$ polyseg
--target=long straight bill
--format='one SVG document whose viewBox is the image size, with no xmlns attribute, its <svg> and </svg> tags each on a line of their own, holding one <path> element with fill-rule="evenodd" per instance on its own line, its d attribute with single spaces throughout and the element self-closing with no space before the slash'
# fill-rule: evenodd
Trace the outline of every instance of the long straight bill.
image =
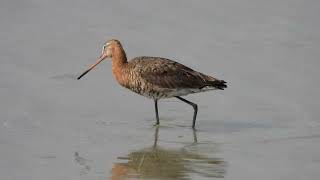
<svg viewBox="0 0 320 180">
<path fill-rule="evenodd" d="M 96 63 L 92 65 L 84 72 L 77 78 L 79 80 L 80 79 L 90 71 L 96 66 L 103 61 L 105 57 L 103 56 L 101 56 Z"/>
</svg>

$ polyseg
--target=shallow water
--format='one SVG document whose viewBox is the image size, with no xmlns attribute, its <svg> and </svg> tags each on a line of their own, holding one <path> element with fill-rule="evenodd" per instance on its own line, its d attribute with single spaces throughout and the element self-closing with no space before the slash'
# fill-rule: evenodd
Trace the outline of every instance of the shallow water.
<svg viewBox="0 0 320 180">
<path fill-rule="evenodd" d="M 153 145 L 137 150 L 131 152 L 127 155 L 123 157 L 118 157 L 118 162 L 114 163 L 112 170 L 112 179 L 130 178 L 135 179 L 189 179 L 193 176 L 198 176 L 210 178 L 224 178 L 227 163 L 221 158 L 213 157 L 216 153 L 218 144 L 210 143 L 205 143 L 198 142 L 197 132 L 193 130 L 193 138 L 190 143 L 174 142 L 162 142 L 159 139 L 159 127 L 155 127 L 155 137 Z M 162 148 L 160 144 L 167 144 L 173 146 L 169 148 L 168 147 Z"/>
<path fill-rule="evenodd" d="M 320 3 L 316 1 L 275 0 L 260 2 L 251 0 L 233 1 L 172 2 L 126 1 L 65 1 L 61 2 L 33 0 L 29 1 L 0 1 L 0 160 L 1 179 L 115 179 L 120 178 L 171 179 L 317 179 L 320 174 L 320 138 L 319 85 L 320 29 L 318 18 Z M 188 100 L 195 102 L 199 107 L 196 133 L 190 128 L 192 120 L 192 107 L 174 99 L 159 101 L 160 128 L 154 127 L 155 119 L 152 101 L 137 95 L 119 86 L 112 75 L 110 62 L 106 61 L 79 81 L 75 78 L 98 57 L 103 43 L 110 38 L 118 38 L 123 44 L 129 58 L 143 55 L 160 56 L 176 60 L 194 69 L 227 80 L 229 89 L 187 96 Z"/>
</svg>

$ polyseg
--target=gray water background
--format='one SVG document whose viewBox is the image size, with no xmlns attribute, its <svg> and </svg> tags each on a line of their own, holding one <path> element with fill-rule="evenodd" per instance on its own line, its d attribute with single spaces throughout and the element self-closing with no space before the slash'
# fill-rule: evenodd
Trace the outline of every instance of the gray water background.
<svg viewBox="0 0 320 180">
<path fill-rule="evenodd" d="M 154 142 L 154 110 L 152 101 L 134 94 L 118 85 L 111 73 L 111 63 L 106 61 L 79 81 L 74 78 L 98 57 L 104 42 L 109 39 L 116 38 L 122 42 L 129 58 L 144 55 L 165 57 L 176 60 L 194 69 L 226 80 L 230 86 L 226 90 L 187 96 L 189 100 L 199 104 L 197 127 L 198 144 L 193 142 L 193 132 L 190 127 L 192 115 L 191 107 L 174 99 L 159 101 L 161 125 L 159 129 L 158 145 L 164 148 L 177 151 L 189 144 L 195 146 L 198 154 L 216 157 L 224 161 L 224 172 L 221 176 L 227 179 L 318 179 L 320 175 L 320 113 L 319 109 L 320 25 L 319 17 L 320 1 L 312 0 L 273 0 L 265 1 L 243 0 L 223 1 L 219 0 L 193 1 L 104 1 L 100 0 L 84 1 L 12 0 L 0 0 L 0 174 L 2 180 L 33 179 L 110 179 L 119 157 L 128 156 L 132 153 L 152 146 Z M 183 172 L 185 178 L 202 179 L 212 179 L 202 173 L 190 172 Z"/>
</svg>

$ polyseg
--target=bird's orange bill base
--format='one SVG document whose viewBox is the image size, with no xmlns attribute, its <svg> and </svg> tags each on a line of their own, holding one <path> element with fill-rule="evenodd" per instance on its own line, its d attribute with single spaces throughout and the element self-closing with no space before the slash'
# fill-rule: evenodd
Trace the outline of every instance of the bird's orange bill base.
<svg viewBox="0 0 320 180">
<path fill-rule="evenodd" d="M 84 72 L 77 78 L 79 80 L 80 79 L 90 71 L 96 66 L 103 61 L 106 57 L 105 55 L 101 55 L 95 64 L 92 65 Z"/>
</svg>

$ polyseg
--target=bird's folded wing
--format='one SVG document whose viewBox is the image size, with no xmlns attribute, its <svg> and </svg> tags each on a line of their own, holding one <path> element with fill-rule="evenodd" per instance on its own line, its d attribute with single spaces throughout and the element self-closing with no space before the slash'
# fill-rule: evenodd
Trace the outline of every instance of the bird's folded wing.
<svg viewBox="0 0 320 180">
<path fill-rule="evenodd" d="M 162 58 L 158 58 L 151 61 L 146 61 L 143 63 L 139 63 L 140 65 L 143 64 L 143 69 L 141 66 L 138 71 L 141 78 L 142 78 L 147 82 L 160 88 L 178 89 L 181 88 L 202 88 L 205 86 L 207 86 L 209 81 L 215 81 L 216 79 L 193 70 L 181 64 L 174 61 Z"/>
</svg>

